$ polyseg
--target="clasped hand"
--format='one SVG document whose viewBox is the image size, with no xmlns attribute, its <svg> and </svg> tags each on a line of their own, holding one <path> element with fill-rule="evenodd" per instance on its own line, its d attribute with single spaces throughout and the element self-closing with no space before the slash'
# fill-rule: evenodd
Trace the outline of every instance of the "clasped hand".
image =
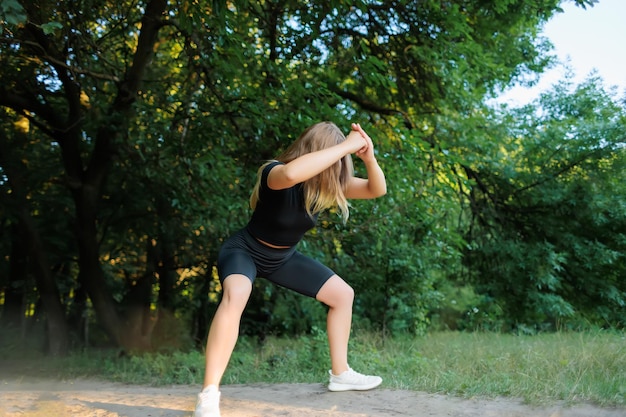
<svg viewBox="0 0 626 417">
<path fill-rule="evenodd" d="M 359 123 L 351 123 L 352 130 L 346 137 L 346 141 L 353 145 L 353 151 L 350 153 L 353 153 L 360 158 L 365 162 L 374 159 L 374 149 L 372 140 L 362 128 Z"/>
</svg>

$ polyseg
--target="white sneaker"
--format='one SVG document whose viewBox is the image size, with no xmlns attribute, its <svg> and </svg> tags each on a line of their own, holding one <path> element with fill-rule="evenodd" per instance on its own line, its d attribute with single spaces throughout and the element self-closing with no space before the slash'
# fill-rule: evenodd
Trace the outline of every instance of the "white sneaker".
<svg viewBox="0 0 626 417">
<path fill-rule="evenodd" d="M 211 385 L 206 388 L 198 394 L 198 399 L 194 415 L 194 417 L 220 417 L 219 404 L 220 397 L 220 393 L 215 385 Z"/>
<path fill-rule="evenodd" d="M 327 388 L 331 391 L 368 390 L 378 387 L 382 382 L 382 378 L 378 376 L 363 375 L 349 368 L 339 375 L 332 374 L 332 371 L 329 371 L 330 377 L 330 382 Z"/>
</svg>

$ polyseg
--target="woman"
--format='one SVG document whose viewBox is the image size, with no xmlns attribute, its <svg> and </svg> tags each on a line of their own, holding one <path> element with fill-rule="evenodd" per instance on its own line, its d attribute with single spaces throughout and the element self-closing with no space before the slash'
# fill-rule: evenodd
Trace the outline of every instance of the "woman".
<svg viewBox="0 0 626 417">
<path fill-rule="evenodd" d="M 352 370 L 348 364 L 348 349 L 354 294 L 353 289 L 329 268 L 297 251 L 296 246 L 306 232 L 315 226 L 319 211 L 337 206 L 345 222 L 348 216 L 348 199 L 369 199 L 386 194 L 386 183 L 384 175 L 376 160 L 371 139 L 358 124 L 352 124 L 352 130 L 346 137 L 334 123 L 322 122 L 309 127 L 282 155 L 260 167 L 257 182 L 250 199 L 253 214 L 247 226 L 230 237 L 221 248 L 218 260 L 218 272 L 223 290 L 222 298 L 211 324 L 206 349 L 206 367 L 203 389 L 199 396 L 194 417 L 219 417 L 219 385 L 238 338 L 240 319 L 252 290 L 254 278 L 261 276 L 277 284 L 317 299 L 328 306 L 327 329 L 331 363 L 329 391 L 366 390 L 376 388 L 382 381 L 381 377 L 362 375 Z M 351 154 L 358 156 L 365 164 L 368 179 L 354 177 Z"/>
</svg>

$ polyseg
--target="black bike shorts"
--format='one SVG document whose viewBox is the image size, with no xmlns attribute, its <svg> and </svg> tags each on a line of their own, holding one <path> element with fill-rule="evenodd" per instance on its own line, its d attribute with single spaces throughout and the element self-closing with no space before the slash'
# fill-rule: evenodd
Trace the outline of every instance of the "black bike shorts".
<svg viewBox="0 0 626 417">
<path fill-rule="evenodd" d="M 218 272 L 219 278 L 222 283 L 227 276 L 234 274 L 241 274 L 247 276 L 253 283 L 256 277 L 262 277 L 276 284 L 295 291 L 304 295 L 315 298 L 320 289 L 335 272 L 321 263 L 298 252 L 295 247 L 287 248 L 273 248 L 263 244 L 256 239 L 244 228 L 237 232 L 224 242 L 218 256 Z"/>
</svg>

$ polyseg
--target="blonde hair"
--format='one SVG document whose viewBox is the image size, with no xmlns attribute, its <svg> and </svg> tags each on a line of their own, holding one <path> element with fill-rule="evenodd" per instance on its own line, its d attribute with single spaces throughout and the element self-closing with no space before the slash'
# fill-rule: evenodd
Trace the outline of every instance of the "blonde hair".
<svg viewBox="0 0 626 417">
<path fill-rule="evenodd" d="M 349 153 L 331 166 L 303 183 L 304 191 L 304 202 L 307 213 L 311 215 L 337 206 L 344 221 L 348 220 L 349 214 L 348 202 L 345 195 L 349 182 L 354 173 L 351 155 Z M 257 175 L 257 181 L 250 198 L 250 206 L 254 209 L 259 199 L 259 193 L 262 174 L 263 169 L 269 164 L 276 161 L 287 163 L 305 154 L 325 149 L 343 142 L 346 138 L 339 128 L 333 122 L 320 122 L 309 127 L 280 155 L 274 161 L 268 161 L 259 168 Z"/>
</svg>

